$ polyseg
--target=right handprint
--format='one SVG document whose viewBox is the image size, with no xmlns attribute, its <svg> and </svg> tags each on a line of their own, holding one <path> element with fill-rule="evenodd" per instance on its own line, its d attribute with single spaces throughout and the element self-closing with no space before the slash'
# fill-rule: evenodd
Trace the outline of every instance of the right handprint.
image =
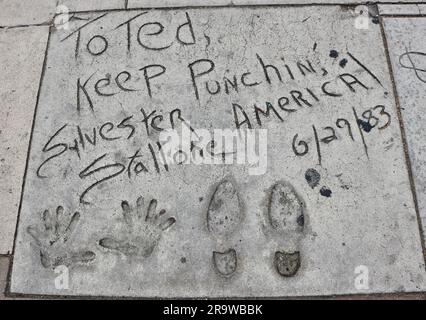
<svg viewBox="0 0 426 320">
<path fill-rule="evenodd" d="M 125 224 L 128 231 L 123 238 L 109 237 L 102 238 L 99 242 L 99 245 L 107 249 L 117 251 L 127 256 L 136 256 L 149 257 L 160 241 L 162 233 L 169 228 L 177 221 L 172 217 L 165 219 L 164 215 L 166 211 L 163 209 L 157 212 L 157 200 L 152 198 L 145 212 L 143 197 L 139 197 L 136 202 L 136 207 L 131 207 L 127 201 L 122 201 L 122 212 Z"/>
</svg>

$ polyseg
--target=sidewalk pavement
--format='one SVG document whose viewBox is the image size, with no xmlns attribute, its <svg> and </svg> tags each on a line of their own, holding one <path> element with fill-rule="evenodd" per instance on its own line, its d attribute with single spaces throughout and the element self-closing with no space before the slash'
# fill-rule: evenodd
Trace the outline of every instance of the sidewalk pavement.
<svg viewBox="0 0 426 320">
<path fill-rule="evenodd" d="M 76 296 L 162 296 L 162 291 L 168 296 L 241 296 L 246 289 L 237 282 L 251 272 L 263 275 L 262 284 L 269 283 L 270 290 L 260 290 L 261 284 L 254 281 L 248 296 L 327 296 L 335 298 L 425 298 L 426 285 L 424 228 L 426 224 L 426 117 L 423 110 L 426 100 L 426 2 L 406 0 L 394 5 L 380 0 L 377 5 L 358 7 L 350 0 L 344 1 L 349 6 L 338 6 L 342 1 L 296 0 L 175 0 L 153 1 L 131 0 L 0 0 L 0 204 L 0 300 L 12 258 L 17 262 L 9 279 L 13 279 L 12 292 L 19 294 L 64 295 L 44 280 L 55 276 L 48 268 L 56 267 L 54 260 L 45 259 L 26 231 L 39 219 L 35 212 L 65 204 L 79 211 L 87 209 L 78 178 L 73 180 L 66 175 L 78 174 L 83 180 L 85 170 L 74 168 L 73 155 L 63 160 L 64 170 L 45 169 L 56 178 L 43 180 L 31 175 L 40 159 L 38 153 L 61 150 L 41 139 L 51 136 L 63 119 L 86 128 L 111 123 L 100 137 L 110 134 L 126 112 L 125 108 L 141 98 L 110 93 L 111 74 L 125 93 L 143 91 L 132 78 L 144 79 L 149 95 L 144 99 L 158 105 L 177 103 L 190 105 L 193 94 L 179 65 L 205 56 L 219 60 L 215 72 L 242 69 L 257 63 L 264 68 L 267 82 L 276 81 L 266 72 L 285 77 L 270 61 L 281 41 L 288 52 L 288 60 L 282 59 L 290 75 L 291 62 L 305 55 L 315 65 L 302 68 L 301 89 L 322 87 L 321 96 L 309 91 L 311 102 L 289 93 L 286 104 L 295 103 L 294 108 L 315 105 L 312 112 L 297 117 L 298 124 L 293 128 L 287 121 L 286 135 L 268 137 L 278 146 L 268 151 L 269 163 L 274 169 L 256 182 L 238 169 L 228 171 L 235 181 L 223 191 L 217 181 L 224 177 L 224 171 L 190 169 L 191 173 L 163 173 L 156 163 L 158 176 L 147 178 L 152 185 L 146 189 L 133 183 L 127 185 L 116 182 L 110 189 L 99 186 L 95 190 L 103 190 L 101 195 L 89 195 L 87 199 L 95 199 L 92 216 L 82 215 L 87 225 L 78 234 L 76 242 L 85 247 L 98 243 L 83 253 L 66 253 L 62 261 L 97 261 L 89 266 L 78 267 L 73 275 L 77 283 L 69 294 Z M 286 201 L 295 197 L 305 220 L 287 251 L 303 250 L 301 268 L 297 277 L 287 279 L 289 286 L 273 288 L 281 280 L 268 263 L 243 270 L 237 260 L 251 266 L 250 258 L 257 255 L 267 262 L 282 240 L 266 227 L 268 223 L 256 207 L 267 202 L 254 188 L 273 194 L 272 182 L 284 172 L 292 184 L 283 188 Z M 105 246 L 99 230 L 109 235 L 113 230 L 105 227 L 113 221 L 119 225 L 122 207 L 113 205 L 109 200 L 134 202 L 134 187 L 141 194 L 154 194 L 171 211 L 167 227 L 152 239 L 148 252 L 135 260 L 115 242 Z M 123 64 L 121 48 L 137 46 L 132 37 L 144 48 L 160 47 L 158 55 L 176 75 L 168 86 L 167 95 L 152 96 L 162 85 L 148 85 L 163 73 L 146 74 L 121 73 L 126 79 L 118 82 L 120 67 L 135 68 L 138 61 L 155 61 L 155 54 L 129 53 Z M 106 78 L 98 78 L 93 90 L 99 94 L 91 101 L 85 85 L 77 85 L 77 103 L 101 104 L 113 119 L 103 116 L 83 123 L 61 107 L 73 98 L 75 81 L 88 71 L 94 73 L 105 70 Z M 175 42 L 165 45 L 164 38 L 141 41 L 141 26 L 138 33 L 128 23 L 128 43 L 114 35 L 121 22 L 147 12 L 171 25 Z M 216 230 L 209 217 L 216 211 L 209 205 L 221 191 L 233 209 L 244 201 L 247 229 L 228 233 Z M 372 288 L 362 289 L 352 288 L 353 263 L 366 261 L 371 271 Z M 288 146 L 280 143 L 290 134 L 302 140 L 310 131 L 302 126 L 307 122 L 315 123 L 313 136 L 293 146 L 297 156 L 282 156 Z M 194 122 L 224 126 L 231 111 L 205 117 L 184 109 Z M 255 108 L 252 123 L 267 127 L 272 132 L 282 132 L 271 119 L 271 110 L 260 113 Z M 259 89 L 241 98 L 248 107 L 256 99 L 271 99 L 283 90 Z M 74 34 L 86 42 L 85 47 L 77 47 L 64 40 L 64 14 L 68 19 Z M 310 166 L 321 176 L 321 185 L 306 184 L 301 177 Z M 228 97 L 218 101 L 212 93 L 204 102 L 197 96 L 198 109 L 204 103 L 212 108 L 229 103 Z M 335 74 L 329 81 L 307 78 L 305 73 L 317 73 L 320 64 L 325 77 Z M 104 34 L 88 39 L 78 31 L 87 21 L 94 21 L 85 30 Z M 335 148 L 332 141 L 342 140 L 343 119 L 351 137 Z M 128 157 L 114 144 L 116 167 Z M 319 138 L 316 126 L 332 128 L 332 136 Z M 191 250 L 191 241 L 183 237 L 189 229 L 200 248 Z M 352 144 L 359 133 L 365 148 L 361 153 Z M 212 286 L 187 287 L 188 282 L 205 280 Z M 347 108 L 330 111 L 337 96 Z M 157 262 L 173 271 L 156 276 Z M 186 195 L 197 195 L 195 200 L 176 197 L 178 187 Z M 327 123 L 338 111 L 343 114 L 335 126 Z M 151 277 L 147 282 L 130 277 L 135 272 Z M 347 119 L 352 111 L 359 120 L 352 128 Z M 305 157 L 297 151 L 304 143 L 311 148 Z M 355 93 L 351 98 L 339 93 L 345 86 Z M 197 45 L 181 51 L 179 46 L 191 43 L 191 34 Z M 162 26 L 146 35 L 155 36 L 164 32 Z M 199 81 L 208 89 L 195 94 L 208 94 L 211 83 Z M 118 103 L 122 109 L 117 115 L 109 107 Z M 192 215 L 173 212 L 174 204 Z M 108 273 L 111 266 L 129 272 Z M 279 211 L 293 214 L 286 203 Z M 204 72 L 195 70 L 201 79 L 214 69 Z M 182 21 L 186 11 L 196 18 Z M 97 280 L 91 285 L 84 284 L 90 276 Z M 277 162 L 288 163 L 287 168 L 275 167 Z M 207 230 L 204 219 L 198 212 L 207 212 Z M 237 242 L 244 238 L 249 250 Z M 109 105 L 102 98 L 114 96 Z M 330 18 L 315 20 L 320 13 Z M 286 264 L 289 255 L 280 251 Z M 356 108 L 369 108 L 357 115 Z M 208 259 L 214 250 L 214 265 Z M 33 283 L 26 277 L 37 274 Z M 61 176 L 67 183 L 53 181 Z M 329 269 L 330 275 L 321 274 L 321 270 Z M 226 195 L 230 187 L 236 196 Z M 249 23 L 244 19 L 250 14 L 253 20 Z M 318 159 L 313 156 L 315 141 Z M 256 218 L 265 224 L 259 229 Z M 211 196 L 211 202 L 204 198 L 203 193 Z M 276 33 L 270 31 L 282 22 Z M 80 140 L 89 136 L 79 132 Z M 198 48 L 200 39 L 207 44 Z M 220 94 L 230 89 L 224 85 Z M 268 118 L 262 125 L 260 116 Z M 59 195 L 63 204 L 55 202 Z M 186 189 L 191 183 L 198 187 Z M 75 193 L 80 196 L 76 206 Z M 35 116 L 37 101 L 39 115 Z"/>
</svg>

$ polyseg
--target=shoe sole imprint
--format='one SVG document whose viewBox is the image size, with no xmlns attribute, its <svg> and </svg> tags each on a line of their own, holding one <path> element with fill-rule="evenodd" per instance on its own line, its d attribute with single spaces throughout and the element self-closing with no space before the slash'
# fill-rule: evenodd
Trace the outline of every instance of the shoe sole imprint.
<svg viewBox="0 0 426 320">
<path fill-rule="evenodd" d="M 209 205 L 207 213 L 207 223 L 208 229 L 214 236 L 223 241 L 225 241 L 229 237 L 240 227 L 243 217 L 241 206 L 237 190 L 232 182 L 228 180 L 223 180 L 216 188 Z M 223 252 L 215 251 L 213 253 L 213 264 L 216 270 L 223 276 L 230 276 L 237 270 L 237 254 L 235 249 L 231 248 Z"/>
<path fill-rule="evenodd" d="M 278 182 L 272 186 L 268 206 L 268 216 L 271 227 L 279 234 L 284 237 L 298 236 L 303 234 L 305 222 L 304 204 L 300 197 L 296 192 L 294 188 L 291 184 L 284 182 Z M 291 277 L 296 275 L 301 265 L 301 254 L 298 250 L 292 252 L 280 251 L 275 252 L 273 264 L 278 274 L 284 277 Z"/>
</svg>

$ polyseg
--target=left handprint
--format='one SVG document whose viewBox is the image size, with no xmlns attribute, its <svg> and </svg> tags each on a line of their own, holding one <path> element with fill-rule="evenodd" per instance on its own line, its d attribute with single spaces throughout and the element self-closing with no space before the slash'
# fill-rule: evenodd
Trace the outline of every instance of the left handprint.
<svg viewBox="0 0 426 320">
<path fill-rule="evenodd" d="M 58 206 L 55 213 L 52 214 L 48 209 L 44 211 L 42 218 L 44 226 L 42 229 L 36 226 L 29 226 L 26 231 L 32 236 L 40 251 L 40 258 L 42 266 L 46 268 L 55 268 L 58 266 L 63 265 L 69 267 L 81 263 L 87 263 L 93 261 L 96 256 L 94 252 L 81 250 L 73 251 L 71 250 L 68 242 L 74 231 L 80 219 L 80 213 L 76 211 L 73 215 L 65 214 L 62 206 Z"/>
</svg>

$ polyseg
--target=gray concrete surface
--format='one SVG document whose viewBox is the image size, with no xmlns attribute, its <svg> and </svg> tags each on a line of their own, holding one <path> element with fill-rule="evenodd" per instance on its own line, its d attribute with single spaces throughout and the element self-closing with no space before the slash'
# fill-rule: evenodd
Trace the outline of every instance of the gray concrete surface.
<svg viewBox="0 0 426 320">
<path fill-rule="evenodd" d="M 370 295 L 337 296 L 320 297 L 320 299 L 352 300 L 392 300 L 396 299 L 403 300 L 426 300 L 426 295 L 421 293 L 417 293 L 403 294 L 398 293 L 396 294 Z M 9 266 L 11 259 L 7 256 L 0 256 L 0 300 L 21 299 L 60 299 L 67 299 L 67 297 L 51 297 L 41 296 L 33 297 L 25 296 L 11 295 L 5 291 L 7 286 L 7 281 Z M 314 297 L 302 297 L 300 298 L 292 298 L 295 299 L 310 299 Z"/>
<path fill-rule="evenodd" d="M 47 61 L 36 118 L 17 237 L 11 288 L 14 293 L 161 297 L 207 296 L 303 296 L 421 291 L 425 289 L 425 269 L 418 226 L 380 25 L 370 20 L 368 29 L 360 28 L 350 11 L 340 7 L 302 7 L 298 8 L 242 8 L 111 12 L 106 14 L 82 15 L 72 21 L 69 29 L 54 30 L 51 36 Z M 267 129 L 267 172 L 261 175 L 250 175 L 249 165 L 172 165 L 166 168 L 158 159 L 159 128 L 186 127 L 213 129 L 247 127 L 249 122 L 254 129 Z M 142 109 L 147 114 L 156 111 L 157 118 L 144 126 Z M 235 75 L 239 85 L 237 93 L 225 80 Z M 69 288 L 57 284 L 58 277 L 69 275 Z M 269 101 L 273 107 L 267 116 L 256 108 L 265 109 Z M 128 28 L 125 22 L 133 18 Z"/>
<path fill-rule="evenodd" d="M 119 9 L 125 9 L 126 0 L 58 0 L 58 5 L 62 6 L 66 6 L 71 12 L 78 11 L 104 10 Z"/>
<path fill-rule="evenodd" d="M 401 5 L 381 4 L 377 7 L 379 7 L 379 11 L 381 15 L 417 15 L 426 14 L 426 4 L 411 4 Z"/>
<path fill-rule="evenodd" d="M 322 4 L 350 4 L 371 3 L 371 1 L 341 0 L 269 0 L 211 0 L 207 1 L 179 0 L 128 0 L 128 8 L 171 7 L 182 7 L 201 6 L 205 5 L 212 6 L 244 5 L 299 5 Z M 400 0 L 399 3 L 419 3 L 425 1 L 407 0 Z M 378 0 L 373 3 L 393 3 L 396 1 L 382 0 Z"/>
<path fill-rule="evenodd" d="M 22 0 L 16 1 L 0 0 L 0 6 L 2 9 L 0 12 L 0 27 L 7 27 L 25 25 L 30 25 L 47 24 L 51 22 L 56 12 L 62 12 L 66 11 L 73 12 L 104 10 L 113 10 L 129 8 L 156 8 L 179 7 L 206 6 L 229 6 L 248 5 L 252 6 L 275 5 L 296 5 L 323 4 L 356 4 L 363 3 L 363 1 L 351 0 L 245 0 L 212 0 L 208 1 L 204 0 L 197 1 L 191 0 L 91 0 Z M 382 7 L 385 13 L 403 9 L 404 6 L 392 5 Z M 405 0 L 399 0 L 400 4 L 420 3 L 425 1 Z M 391 3 L 394 1 L 384 0 L 378 0 L 377 3 Z M 416 10 L 415 5 L 410 6 Z M 370 1 L 364 1 L 365 4 Z"/>
<path fill-rule="evenodd" d="M 4 256 L 0 256 L 0 300 L 2 300 L 6 299 L 5 294 L 4 295 L 6 288 L 7 282 L 7 278 L 9 267 L 9 263 L 10 259 L 8 257 Z"/>
<path fill-rule="evenodd" d="M 4 0 L 0 0 L 0 27 L 14 26 L 27 25 L 48 24 L 54 16 L 56 4 L 56 0 L 22 0 L 16 1 Z"/>
<path fill-rule="evenodd" d="M 426 43 L 424 40 L 426 36 L 426 18 L 385 18 L 384 23 L 389 46 L 389 50 L 396 83 L 403 121 L 407 138 L 409 154 L 412 166 L 412 171 L 416 189 L 418 205 L 423 227 L 426 226 L 426 145 L 425 140 L 424 125 L 426 118 L 423 111 L 426 101 L 426 94 L 425 90 L 426 84 Z"/>
<path fill-rule="evenodd" d="M 196 2 L 183 0 L 149 1 L 130 0 L 86 1 L 74 0 L 0 1 L 0 66 L 3 76 L 0 91 L 3 102 L 0 124 L 0 300 L 5 289 L 11 256 L 1 256 L 11 252 L 34 107 L 49 25 L 54 25 L 47 65 L 33 144 L 15 258 L 13 298 L 28 294 L 69 295 L 146 296 L 326 296 L 343 299 L 425 299 L 424 292 L 424 265 L 418 225 L 425 226 L 423 117 L 419 107 L 424 101 L 423 52 L 425 4 L 415 1 L 378 5 L 381 16 L 400 16 L 383 20 L 405 130 L 420 215 L 424 223 L 417 222 L 398 125 L 398 118 L 377 19 L 360 20 L 349 8 L 328 6 L 312 15 L 316 7 L 262 9 L 262 5 L 315 3 L 289 0 L 266 1 L 250 0 Z M 157 144 L 160 136 L 157 127 L 170 128 L 170 112 L 177 108 L 195 128 L 235 128 L 235 113 L 243 120 L 243 109 L 254 128 L 268 129 L 268 167 L 265 175 L 250 176 L 253 166 L 231 165 L 162 165 Z M 100 14 L 73 14 L 69 25 L 53 18 L 55 12 L 125 9 L 205 6 L 261 5 L 222 15 L 220 9 L 111 13 L 83 28 L 84 24 Z M 199 95 L 197 100 L 188 64 L 204 57 L 216 62 L 214 70 L 197 78 Z M 268 68 L 272 84 L 268 84 L 257 54 L 280 69 L 281 82 L 272 66 Z M 338 77 L 345 73 L 356 77 L 355 92 Z M 162 116 L 151 116 L 147 135 L 140 108 Z M 166 72 L 156 77 L 160 66 L 139 70 L 154 62 L 165 66 Z M 337 98 L 323 91 L 330 90 L 350 89 Z M 263 83 L 247 87 L 241 82 L 260 78 Z M 237 93 L 230 84 L 234 72 L 239 82 Z M 269 101 L 274 107 L 267 116 L 253 105 L 265 110 Z M 207 70 L 206 62 L 195 65 L 195 73 Z M 219 83 L 222 90 L 217 94 L 206 93 Z M 79 32 L 65 37 L 81 26 L 79 47 L 75 46 Z M 291 90 L 301 91 L 305 100 L 292 96 Z M 121 23 L 141 13 L 129 26 Z M 182 120 L 175 111 L 174 119 L 180 129 Z M 325 33 L 318 34 L 318 25 L 324 22 Z M 161 50 L 148 50 L 148 46 L 166 46 Z M 191 23 L 185 24 L 185 12 L 189 12 Z M 104 54 L 101 50 L 106 40 L 109 46 Z M 232 103 L 241 104 L 241 109 L 232 109 Z M 147 87 L 146 77 L 153 77 Z M 289 103 L 280 108 L 279 101 Z"/>
<path fill-rule="evenodd" d="M 0 30 L 0 96 L 2 103 L 0 110 L 0 240 L 0 254 L 6 254 L 11 252 L 15 230 L 28 147 L 32 123 L 43 62 L 46 49 L 48 34 L 48 26 L 41 27 L 6 29 Z"/>
</svg>

